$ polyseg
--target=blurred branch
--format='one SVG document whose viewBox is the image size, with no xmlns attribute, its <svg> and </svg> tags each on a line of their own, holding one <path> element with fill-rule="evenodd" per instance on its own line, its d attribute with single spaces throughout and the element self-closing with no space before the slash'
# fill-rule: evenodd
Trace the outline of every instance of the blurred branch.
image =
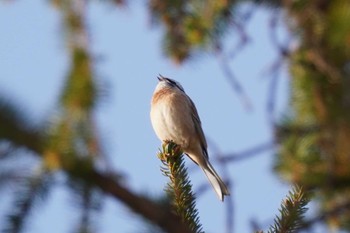
<svg viewBox="0 0 350 233">
<path fill-rule="evenodd" d="M 153 22 L 159 22 L 164 25 L 165 35 L 163 36 L 164 52 L 176 62 L 181 63 L 189 59 L 196 52 L 202 52 L 216 47 L 216 45 L 221 43 L 226 33 L 231 30 L 232 21 L 234 20 L 236 11 L 235 10 L 238 5 L 236 1 L 212 1 L 208 0 L 200 1 L 173 1 L 151 0 L 149 3 L 149 9 L 152 15 Z"/>
<path fill-rule="evenodd" d="M 96 217 L 96 212 L 97 214 L 101 210 L 102 204 L 104 200 L 102 192 L 93 185 L 88 182 L 84 182 L 84 183 L 79 180 L 75 179 L 69 179 L 68 182 L 69 187 L 73 195 L 75 205 L 80 209 L 79 221 L 74 232 L 79 233 L 92 233 L 97 232 L 94 225 Z"/>
<path fill-rule="evenodd" d="M 251 39 L 246 31 L 246 29 L 247 25 L 257 9 L 254 5 L 251 5 L 247 11 L 235 17 L 235 19 L 232 23 L 232 26 L 235 30 L 236 34 L 239 38 L 239 41 L 236 43 L 232 49 L 228 50 L 228 58 L 231 59 L 235 58 L 247 45 L 251 40 Z"/>
<path fill-rule="evenodd" d="M 276 14 L 272 14 L 272 16 L 270 19 L 269 30 L 270 40 L 272 44 L 276 49 L 280 56 L 280 58 L 288 58 L 291 52 L 290 51 L 289 45 L 290 45 L 293 39 L 293 36 L 288 34 L 286 39 L 287 40 L 282 43 L 280 41 L 278 35 L 278 26 L 281 19 L 281 14 L 282 16 L 283 12 L 276 12 Z M 280 59 L 278 60 L 282 60 L 284 59 Z"/>
<path fill-rule="evenodd" d="M 4 168 L 2 165 L 0 168 L 0 190 L 1 192 L 4 188 L 17 183 L 22 181 L 26 178 L 24 174 L 19 174 L 17 166 L 15 169 Z"/>
<path fill-rule="evenodd" d="M 315 64 L 316 69 L 322 73 L 326 76 L 333 82 L 340 82 L 341 78 L 342 80 L 342 75 L 340 71 L 335 67 L 331 64 L 329 64 L 330 62 L 326 60 L 324 55 L 322 55 L 316 48 L 309 51 L 308 50 L 307 56 L 310 62 L 312 62 L 314 66 Z"/>
<path fill-rule="evenodd" d="M 324 222 L 331 217 L 337 216 L 341 216 L 343 212 L 350 211 L 350 201 L 347 201 L 347 202 L 339 204 L 331 209 L 322 212 L 317 216 L 305 221 L 304 222 L 301 226 L 302 229 L 307 229 L 318 223 Z"/>
<path fill-rule="evenodd" d="M 266 142 L 248 149 L 244 151 L 237 153 L 224 154 L 216 159 L 215 160 L 219 163 L 226 163 L 230 162 L 237 161 L 250 158 L 258 154 L 274 149 L 276 146 L 277 145 L 273 142 Z"/>
<path fill-rule="evenodd" d="M 269 86 L 268 91 L 268 98 L 267 102 L 266 111 L 268 115 L 268 120 L 271 127 L 274 127 L 276 121 L 275 120 L 275 115 L 276 101 L 278 82 L 280 78 L 279 72 L 275 71 L 272 75 Z"/>
<path fill-rule="evenodd" d="M 256 10 L 256 8 L 252 5 L 247 11 L 240 15 L 236 15 L 235 18 L 230 20 L 228 25 L 232 27 L 235 31 L 235 32 L 239 39 L 232 49 L 229 49 L 226 53 L 221 41 L 217 41 L 214 51 L 219 63 L 220 67 L 223 72 L 226 79 L 233 90 L 239 97 L 245 109 L 248 111 L 252 110 L 253 108 L 251 101 L 240 83 L 234 73 L 230 66 L 230 62 L 244 49 L 250 40 L 249 36 L 246 31 L 246 26 Z"/>
<path fill-rule="evenodd" d="M 286 41 L 282 43 L 279 40 L 278 35 L 278 24 L 281 18 L 281 12 L 277 12 L 276 14 L 272 14 L 270 21 L 269 30 L 270 40 L 272 44 L 276 49 L 278 55 L 274 62 L 268 67 L 267 71 L 263 72 L 267 75 L 271 77 L 268 90 L 268 97 L 266 109 L 270 126 L 274 127 L 275 122 L 275 115 L 276 101 L 278 82 L 280 78 L 280 72 L 290 55 L 292 50 L 291 46 L 293 38 L 291 35 L 287 35 Z"/>
<path fill-rule="evenodd" d="M 173 213 L 170 209 L 155 203 L 147 198 L 136 194 L 124 187 L 112 178 L 95 170 L 91 170 L 89 175 L 94 182 L 94 184 L 107 194 L 121 201 L 132 210 L 146 218 L 150 221 L 157 225 L 162 229 L 167 232 L 172 233 L 193 233 L 187 226 L 187 225 L 182 222 L 178 216 Z"/>
<path fill-rule="evenodd" d="M 225 200 L 226 212 L 226 216 L 225 223 L 226 227 L 225 232 L 228 233 L 233 233 L 234 231 L 234 201 L 232 193 L 233 183 L 231 179 L 230 178 L 229 169 L 226 167 L 230 164 L 226 163 L 219 163 L 220 167 L 222 171 L 224 180 L 228 187 L 230 191 L 231 195 L 227 196 Z M 208 138 L 207 139 L 208 143 L 213 152 L 214 158 L 215 159 L 221 159 L 223 154 L 220 150 L 218 145 L 212 140 Z"/>
<path fill-rule="evenodd" d="M 19 110 L 21 107 L 11 102 L 12 101 L 5 100 L 6 98 L 0 96 L 0 139 L 4 138 L 11 142 L 14 146 L 22 146 L 26 147 L 33 148 L 38 151 L 42 143 L 42 139 L 38 129 L 29 124 L 29 120 L 24 118 L 27 114 Z"/>
<path fill-rule="evenodd" d="M 14 199 L 14 205 L 11 206 L 10 214 L 6 216 L 5 228 L 2 228 L 3 232 L 16 233 L 22 232 L 26 221 L 30 215 L 29 213 L 32 211 L 34 205 L 40 200 L 45 199 L 50 186 L 52 177 L 44 167 L 40 171 L 29 177 L 27 177 L 23 182 L 25 183 L 15 192 Z"/>
<path fill-rule="evenodd" d="M 248 97 L 240 83 L 234 74 L 234 73 L 230 66 L 229 62 L 229 58 L 219 49 L 218 48 L 217 53 L 218 61 L 221 68 L 224 74 L 224 75 L 231 87 L 234 91 L 239 97 L 243 105 L 247 111 L 248 111 L 252 110 L 252 106 L 250 98 Z"/>
<path fill-rule="evenodd" d="M 165 231 L 171 233 L 192 233 L 185 224 L 181 222 L 180 218 L 171 211 L 170 209 L 156 203 L 145 197 L 134 193 L 123 186 L 121 184 L 108 174 L 102 173 L 91 167 L 83 173 L 81 169 L 87 161 L 82 157 L 77 159 L 76 162 L 68 167 L 63 167 L 64 170 L 73 177 L 77 178 L 83 182 L 89 182 L 100 189 L 105 193 L 113 197 L 127 206 L 136 213 L 141 215 L 160 227 Z M 33 144 L 27 143 L 25 146 L 34 152 L 39 156 L 43 156 L 43 148 L 37 147 L 35 143 Z M 35 138 L 36 134 L 32 132 L 33 138 Z M 25 132 L 30 136 L 29 132 Z"/>
</svg>

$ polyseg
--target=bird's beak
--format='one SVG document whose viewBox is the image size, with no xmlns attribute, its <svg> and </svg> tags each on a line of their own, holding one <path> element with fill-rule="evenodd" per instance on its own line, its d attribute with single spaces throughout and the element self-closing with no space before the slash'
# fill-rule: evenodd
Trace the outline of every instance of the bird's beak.
<svg viewBox="0 0 350 233">
<path fill-rule="evenodd" d="M 159 81 L 164 81 L 164 77 L 163 76 L 159 74 L 157 77 Z"/>
</svg>

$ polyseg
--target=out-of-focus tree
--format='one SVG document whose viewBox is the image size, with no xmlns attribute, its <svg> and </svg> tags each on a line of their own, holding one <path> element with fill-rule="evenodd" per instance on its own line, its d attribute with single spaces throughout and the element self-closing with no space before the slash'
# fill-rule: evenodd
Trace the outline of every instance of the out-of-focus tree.
<svg viewBox="0 0 350 233">
<path fill-rule="evenodd" d="M 316 1 L 287 1 L 283 4 L 289 23 L 290 29 L 298 38 L 298 48 L 289 54 L 289 66 L 291 77 L 291 111 L 277 128 L 277 137 L 281 145 L 276 161 L 276 171 L 285 179 L 291 182 L 299 184 L 306 188 L 314 191 L 314 196 L 320 205 L 319 214 L 332 227 L 350 230 L 350 200 L 349 196 L 350 190 L 350 146 L 348 142 L 350 134 L 350 26 L 350 2 L 345 0 L 327 1 L 320 0 Z"/>
<path fill-rule="evenodd" d="M 276 141 L 280 146 L 275 161 L 275 169 L 282 178 L 304 188 L 296 188 L 281 205 L 281 216 L 277 218 L 270 232 L 289 232 L 308 227 L 320 221 L 325 221 L 332 227 L 350 230 L 350 165 L 350 145 L 347 141 L 350 136 L 350 6 L 349 0 L 284 0 L 239 0 L 204 0 L 178 0 L 172 1 L 150 0 L 147 5 L 155 23 L 164 26 L 163 46 L 165 54 L 175 62 L 181 64 L 204 51 L 213 53 L 222 52 L 222 45 L 229 32 L 240 34 L 241 38 L 245 39 L 244 22 L 245 18 L 236 16 L 241 4 L 249 4 L 252 8 L 267 7 L 271 9 L 272 14 L 282 14 L 289 28 L 291 37 L 298 42 L 297 48 L 290 50 L 288 45 L 276 45 L 281 53 L 281 59 L 285 59 L 290 67 L 291 85 L 290 109 L 286 117 L 276 124 Z M 85 23 L 86 5 L 90 2 L 83 0 L 52 0 L 53 5 L 60 11 L 70 60 L 70 69 L 66 76 L 65 84 L 58 102 L 55 120 L 49 120 L 41 125 L 32 126 L 20 108 L 5 96 L 0 96 L 0 189 L 9 183 L 16 184 L 13 207 L 7 217 L 4 232 L 22 232 L 33 207 L 38 202 L 45 200 L 49 195 L 58 173 L 63 171 L 67 178 L 66 184 L 77 198 L 82 215 L 74 232 L 94 232 L 92 217 L 97 212 L 104 197 L 109 195 L 128 206 L 132 211 L 142 216 L 165 232 L 191 232 L 190 228 L 179 218 L 164 200 L 153 200 L 141 194 L 137 194 L 122 185 L 119 181 L 119 174 L 108 171 L 102 171 L 95 166 L 98 161 L 103 160 L 103 153 L 100 149 L 100 142 L 92 115 L 93 110 L 99 101 L 100 91 L 94 73 L 92 56 Z M 317 215 L 308 220 L 301 220 L 307 201 L 302 190 L 312 191 L 313 197 L 320 206 Z M 15 162 L 20 157 L 27 157 L 31 166 L 36 167 L 26 174 L 20 164 Z M 125 5 L 126 1 L 110 0 L 107 4 Z M 235 91 L 240 91 L 239 84 L 235 79 Z M 230 76 L 229 69 L 225 73 Z"/>
</svg>

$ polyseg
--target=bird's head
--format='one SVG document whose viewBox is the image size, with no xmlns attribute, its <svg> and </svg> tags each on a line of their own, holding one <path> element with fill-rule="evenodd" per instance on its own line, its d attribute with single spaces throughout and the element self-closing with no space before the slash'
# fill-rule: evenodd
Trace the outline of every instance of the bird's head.
<svg viewBox="0 0 350 233">
<path fill-rule="evenodd" d="M 156 78 L 158 78 L 159 82 L 157 86 L 157 89 L 165 88 L 174 88 L 179 90 L 183 92 L 184 92 L 184 89 L 180 83 L 176 81 L 169 78 L 167 78 L 161 75 L 160 75 Z"/>
</svg>

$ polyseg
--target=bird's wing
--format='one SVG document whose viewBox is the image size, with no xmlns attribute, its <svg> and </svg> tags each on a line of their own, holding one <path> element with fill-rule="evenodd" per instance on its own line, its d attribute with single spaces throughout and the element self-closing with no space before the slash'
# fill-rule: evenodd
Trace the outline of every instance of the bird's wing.
<svg viewBox="0 0 350 233">
<path fill-rule="evenodd" d="M 192 120 L 193 120 L 196 132 L 198 135 L 204 154 L 208 160 L 207 145 L 207 144 L 205 136 L 201 126 L 201 122 L 196 108 L 192 100 L 187 96 L 189 100 L 191 110 L 192 114 Z"/>
</svg>

